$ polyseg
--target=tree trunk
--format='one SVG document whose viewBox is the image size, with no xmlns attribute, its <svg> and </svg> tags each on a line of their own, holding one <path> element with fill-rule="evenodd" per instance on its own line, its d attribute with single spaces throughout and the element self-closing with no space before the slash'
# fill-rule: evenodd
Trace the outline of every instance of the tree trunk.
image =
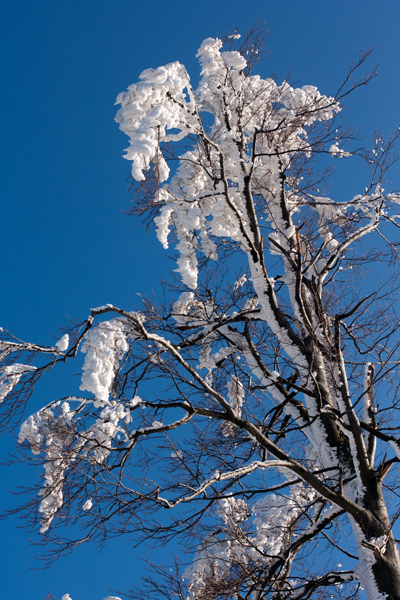
<svg viewBox="0 0 400 600">
<path fill-rule="evenodd" d="M 387 600 L 400 600 L 400 564 L 399 555 L 396 542 L 394 540 L 391 533 L 386 545 L 386 551 L 379 554 L 375 562 L 372 566 L 373 577 L 380 592 L 386 595 Z"/>
<path fill-rule="evenodd" d="M 397 545 L 392 534 L 390 521 L 382 492 L 381 480 L 373 475 L 366 488 L 363 505 L 368 510 L 371 518 L 368 522 L 353 522 L 353 528 L 357 542 L 360 560 L 356 572 L 358 578 L 365 589 L 368 600 L 400 600 L 400 558 Z"/>
</svg>

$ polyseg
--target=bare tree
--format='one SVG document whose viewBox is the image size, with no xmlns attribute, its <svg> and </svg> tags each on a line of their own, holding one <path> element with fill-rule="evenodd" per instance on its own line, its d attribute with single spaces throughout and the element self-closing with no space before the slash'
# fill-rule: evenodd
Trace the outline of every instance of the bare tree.
<svg viewBox="0 0 400 600">
<path fill-rule="evenodd" d="M 166 543 L 177 536 L 194 559 L 186 566 L 177 559 L 174 570 L 154 565 L 141 590 L 131 590 L 133 598 L 258 599 L 354 598 L 364 589 L 369 600 L 400 599 L 400 562 L 393 526 L 400 513 L 396 468 L 400 455 L 399 423 L 399 319 L 396 312 L 399 210 L 400 194 L 383 190 L 399 132 L 376 137 L 372 151 L 345 149 L 345 143 L 357 137 L 338 120 L 343 98 L 377 73 L 352 79 L 369 54 L 361 54 L 335 96 L 323 96 L 312 86 L 297 87 L 252 75 L 252 69 L 265 53 L 265 32 L 256 27 L 242 40 L 235 30 L 222 41 L 209 38 L 202 43 L 198 55 L 202 70 L 199 86 L 194 91 L 185 68 L 179 62 L 142 72 L 139 82 L 120 95 L 117 121 L 131 139 L 126 158 L 133 161 L 135 211 L 154 221 L 159 239 L 167 249 L 169 235 L 176 243 L 178 281 L 167 286 L 161 304 L 145 298 L 137 311 L 108 305 L 92 309 L 88 319 L 73 325 L 53 348 L 25 343 L 2 331 L 2 398 L 7 397 L 5 419 L 17 413 L 38 379 L 57 364 L 78 358 L 79 348 L 85 355 L 80 389 L 88 394 L 57 399 L 24 421 L 19 436 L 25 460 L 44 463 L 39 502 L 34 495 L 22 507 L 33 525 L 38 524 L 50 560 L 90 539 L 102 544 L 109 536 L 132 534 L 138 542 Z M 334 201 L 325 190 L 333 163 L 339 160 L 364 160 L 371 173 L 364 192 Z M 84 530 L 81 538 L 69 538 L 65 528 L 78 522 Z"/>
</svg>

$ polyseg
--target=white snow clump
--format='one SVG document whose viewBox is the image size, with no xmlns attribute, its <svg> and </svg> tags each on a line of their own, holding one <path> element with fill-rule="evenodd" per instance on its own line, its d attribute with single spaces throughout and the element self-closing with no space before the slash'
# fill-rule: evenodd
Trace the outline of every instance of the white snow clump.
<svg viewBox="0 0 400 600">
<path fill-rule="evenodd" d="M 83 367 L 82 382 L 80 388 L 82 390 L 86 390 L 93 393 L 96 399 L 95 406 L 101 406 L 108 401 L 115 372 L 121 357 L 129 348 L 126 338 L 126 325 L 119 319 L 114 319 L 100 323 L 88 332 L 82 345 L 81 351 L 86 354 L 85 361 Z"/>
<path fill-rule="evenodd" d="M 55 344 L 55 347 L 61 352 L 65 352 L 63 351 L 67 350 L 69 343 L 69 336 L 70 335 L 66 334 L 65 335 L 61 337 L 59 341 Z"/>
</svg>

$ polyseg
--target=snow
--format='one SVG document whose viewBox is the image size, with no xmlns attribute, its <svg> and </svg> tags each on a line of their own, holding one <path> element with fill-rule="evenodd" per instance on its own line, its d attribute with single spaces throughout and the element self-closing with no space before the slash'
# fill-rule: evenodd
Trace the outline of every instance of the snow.
<svg viewBox="0 0 400 600">
<path fill-rule="evenodd" d="M 115 118 L 121 128 L 130 138 L 130 145 L 126 152 L 125 158 L 132 161 L 132 175 L 137 181 L 145 178 L 143 171 L 148 169 L 151 162 L 157 163 L 160 181 L 165 181 L 169 174 L 169 169 L 159 150 L 159 141 L 169 141 L 168 129 L 177 128 L 181 130 L 180 135 L 184 136 L 197 125 L 197 118 L 192 115 L 192 103 L 186 99 L 186 94 L 184 90 L 190 86 L 189 77 L 184 67 L 178 61 L 156 69 L 147 69 L 141 73 L 139 83 L 129 86 L 128 91 L 119 94 L 116 103 L 122 105 Z M 173 139 L 178 140 L 180 136 L 175 135 Z M 187 125 L 182 126 L 186 121 Z"/>
<path fill-rule="evenodd" d="M 44 497 L 39 506 L 39 512 L 43 515 L 41 520 L 42 524 L 40 532 L 45 533 L 49 528 L 53 520 L 56 513 L 63 503 L 63 486 L 64 472 L 69 463 L 69 458 L 63 456 L 63 445 L 66 440 L 61 436 L 54 435 L 51 429 L 51 424 L 54 420 L 54 413 L 52 409 L 45 408 L 32 415 L 21 425 L 18 441 L 20 444 L 26 440 L 31 444 L 31 450 L 33 454 L 38 454 L 43 450 L 46 455 L 46 460 L 44 464 L 44 486 L 39 492 L 39 496 Z M 47 437 L 47 444 L 43 443 Z"/>
<path fill-rule="evenodd" d="M 86 500 L 82 507 L 82 510 L 87 511 L 88 511 L 92 508 L 93 504 L 92 498 L 90 498 Z"/>
<path fill-rule="evenodd" d="M 194 292 L 183 292 L 175 302 L 172 311 L 172 315 L 175 321 L 179 324 L 184 325 L 188 320 L 186 316 L 193 304 L 194 298 Z"/>
<path fill-rule="evenodd" d="M 351 155 L 352 154 L 339 148 L 338 144 L 334 144 L 330 146 L 329 152 L 330 154 L 335 157 L 340 158 L 350 157 Z"/>
<path fill-rule="evenodd" d="M 400 442 L 399 442 L 392 440 L 388 442 L 394 451 L 396 456 L 400 461 Z"/>
<path fill-rule="evenodd" d="M 241 417 L 241 408 L 243 404 L 245 396 L 245 390 L 243 386 L 238 377 L 234 376 L 233 375 L 227 385 L 229 402 L 234 413 L 236 417 Z"/>
<path fill-rule="evenodd" d="M 15 363 L 15 364 L 3 367 L 0 371 L 0 402 L 2 402 L 18 383 L 21 377 L 25 374 L 36 370 L 36 367 L 32 366 Z"/>
<path fill-rule="evenodd" d="M 242 407 L 244 403 L 245 399 L 245 390 L 242 384 L 237 376 L 232 376 L 228 382 L 227 387 L 229 403 L 233 411 L 235 417 L 241 418 L 242 413 Z M 228 437 L 233 434 L 234 430 L 234 426 L 230 423 L 222 423 L 222 427 L 221 429 L 224 437 Z M 234 348 L 230 349 L 232 353 Z"/>
<path fill-rule="evenodd" d="M 379 592 L 372 568 L 376 561 L 373 550 L 364 546 L 362 542 L 365 538 L 365 536 L 359 525 L 350 517 L 357 548 L 359 559 L 358 565 L 354 571 L 356 576 L 362 584 L 365 590 L 367 598 L 373 600 L 386 600 L 387 596 Z"/>
<path fill-rule="evenodd" d="M 181 459 L 185 456 L 184 455 L 183 451 L 179 450 L 170 454 L 172 458 L 177 458 Z"/>
<path fill-rule="evenodd" d="M 244 285 L 247 280 L 247 278 L 246 274 L 244 274 L 235 282 L 234 286 L 234 290 L 235 292 L 239 290 Z"/>
<path fill-rule="evenodd" d="M 114 308 L 112 304 L 107 304 L 95 308 L 91 308 L 91 312 L 98 312 L 105 311 L 105 310 Z"/>
<path fill-rule="evenodd" d="M 63 489 L 65 474 L 82 450 L 87 459 L 91 452 L 93 459 L 100 464 L 106 460 L 112 447 L 113 439 L 118 435 L 125 435 L 124 427 L 119 424 L 131 415 L 120 403 L 106 404 L 100 412 L 99 417 L 86 431 L 82 431 L 79 437 L 74 440 L 74 417 L 79 416 L 79 406 L 82 406 L 82 399 L 70 398 L 68 402 L 56 402 L 32 415 L 22 423 L 18 440 L 19 444 L 26 441 L 30 444 L 32 453 L 36 455 L 45 453 L 44 468 L 44 484 L 38 495 L 43 498 L 39 507 L 39 511 L 42 515 L 40 532 L 44 533 L 48 530 L 59 509 L 63 506 L 64 496 Z M 85 511 L 92 509 L 93 499 L 87 499 L 81 509 Z M 75 411 L 69 407 L 72 402 L 78 402 L 78 407 Z M 135 400 L 136 406 L 141 403 L 137 396 Z M 68 453 L 65 452 L 65 447 L 69 447 Z M 99 404 L 94 398 L 93 404 Z"/>
<path fill-rule="evenodd" d="M 170 227 L 174 228 L 177 237 L 178 265 L 177 270 L 185 285 L 192 289 L 197 288 L 198 266 L 197 252 L 202 252 L 211 258 L 216 259 L 216 246 L 211 237 L 227 237 L 248 246 L 246 239 L 250 234 L 246 220 L 242 193 L 245 167 L 236 144 L 242 121 L 246 135 L 250 136 L 259 125 L 257 108 L 270 107 L 269 126 L 271 130 L 282 117 L 295 123 L 297 110 L 304 115 L 301 125 L 291 127 L 286 143 L 290 148 L 298 146 L 308 153 L 306 125 L 329 119 L 341 108 L 333 98 L 322 96 L 314 86 L 304 86 L 295 90 L 285 82 L 278 87 L 272 79 L 262 80 L 259 76 L 245 77 L 242 72 L 246 65 L 246 59 L 235 51 L 221 52 L 222 43 L 219 39 L 207 38 L 201 45 L 197 54 L 201 67 L 201 79 L 197 89 L 193 93 L 187 72 L 180 63 L 170 63 L 157 69 L 147 69 L 141 74 L 139 83 L 129 86 L 128 91 L 119 95 L 116 102 L 122 104 L 116 118 L 121 128 L 131 139 L 126 158 L 132 161 L 132 176 L 141 181 L 145 176 L 145 171 L 153 164 L 157 166 L 160 182 L 169 180 L 169 170 L 162 157 L 160 146 L 162 142 L 181 139 L 188 134 L 202 135 L 202 127 L 197 115 L 204 111 L 214 114 L 215 122 L 208 137 L 214 140 L 207 156 L 201 146 L 197 146 L 182 155 L 176 172 L 169 183 L 160 188 L 157 199 L 161 204 L 160 211 L 155 220 L 157 236 L 166 249 Z M 259 177 L 264 176 L 270 180 L 268 186 L 273 195 L 279 196 L 280 182 L 278 157 L 264 155 L 257 159 L 256 170 Z M 220 150 L 224 153 L 226 177 L 237 185 L 229 189 L 230 203 L 228 208 L 222 183 L 216 184 L 201 165 L 211 161 L 209 169 L 214 172 L 219 170 Z M 290 240 L 295 230 L 293 223 L 283 223 L 278 203 L 272 209 L 271 217 Z M 243 121 L 239 120 L 236 109 L 240 93 L 250 94 L 255 98 L 253 106 L 244 105 Z M 225 121 L 220 106 L 229 106 L 230 131 L 220 125 Z M 180 131 L 172 138 L 168 131 L 171 127 Z M 278 114 L 273 111 L 275 104 L 281 107 Z M 276 232 L 280 243 L 284 242 L 280 233 Z"/>
<path fill-rule="evenodd" d="M 55 345 L 56 348 L 61 352 L 65 352 L 65 350 L 67 350 L 69 343 L 69 335 L 65 333 Z"/>
<path fill-rule="evenodd" d="M 100 323 L 95 327 L 89 330 L 81 347 L 81 351 L 86 354 L 85 361 L 83 367 L 82 381 L 80 389 L 92 392 L 99 404 L 103 403 L 108 401 L 115 372 L 121 357 L 128 349 L 128 344 L 126 340 L 126 327 L 123 321 L 114 318 L 113 320 Z"/>
<path fill-rule="evenodd" d="M 295 485 L 290 495 L 267 494 L 251 505 L 242 499 L 233 497 L 223 498 L 218 503 L 217 513 L 222 521 L 224 536 L 208 545 L 204 544 L 198 551 L 192 564 L 185 571 L 184 578 L 188 580 L 189 600 L 201 597 L 201 591 L 205 588 L 207 576 L 211 573 L 218 579 L 224 580 L 229 575 L 230 565 L 235 561 L 243 565 L 249 564 L 263 568 L 274 563 L 275 558 L 291 543 L 291 525 L 296 522 L 305 505 L 313 500 L 315 492 L 307 490 L 303 485 Z M 244 529 L 239 529 L 242 522 Z M 248 527 L 252 533 L 248 533 Z"/>
<path fill-rule="evenodd" d="M 211 354 L 211 347 L 208 343 L 204 343 L 200 352 L 199 357 L 199 362 L 196 368 L 201 369 L 206 368 L 210 370 L 217 368 L 217 364 L 220 363 L 230 356 L 236 349 L 233 347 L 223 347 L 213 354 Z M 232 382 L 229 382 L 227 388 L 228 386 L 228 398 L 231 391 L 231 386 Z M 210 342 L 213 336 L 209 336 L 209 340 Z"/>
</svg>

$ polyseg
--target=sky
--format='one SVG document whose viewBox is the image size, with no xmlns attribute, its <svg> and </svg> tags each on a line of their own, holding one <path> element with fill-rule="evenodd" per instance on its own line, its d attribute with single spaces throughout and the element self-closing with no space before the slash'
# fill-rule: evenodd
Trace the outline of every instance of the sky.
<svg viewBox="0 0 400 600">
<path fill-rule="evenodd" d="M 185 65 L 195 83 L 200 73 L 195 55 L 203 39 L 224 34 L 232 25 L 242 30 L 259 19 L 270 29 L 268 58 L 257 69 L 264 78 L 275 72 L 281 82 L 291 69 L 301 84 L 316 85 L 323 95 L 335 93 L 361 48 L 376 47 L 365 68 L 380 64 L 380 76 L 347 99 L 346 123 L 359 127 L 363 145 L 372 142 L 373 131 L 387 131 L 400 123 L 400 38 L 398 31 L 400 8 L 399 0 L 337 0 L 333 3 L 324 1 L 221 0 L 192 2 L 185 0 L 35 0 L 3 0 L 0 7 L 1 79 L 4 93 L 0 96 L 2 192 L 1 196 L 2 232 L 2 293 L 0 299 L 0 325 L 24 340 L 49 345 L 69 318 L 85 318 L 90 307 L 110 303 L 131 311 L 137 304 L 137 293 L 148 294 L 160 292 L 159 279 L 167 279 L 174 267 L 150 227 L 148 234 L 138 220 L 125 214 L 131 206 L 127 183 L 131 165 L 121 157 L 129 141 L 114 121 L 116 95 L 137 80 L 142 70 L 178 60 Z M 39 550 L 30 545 L 30 536 L 16 517 L 0 523 L 1 597 L 17 600 L 40 600 L 49 591 L 59 600 L 67 591 L 73 600 L 103 600 L 109 589 L 122 589 L 139 580 L 145 548 L 133 549 L 130 540 L 114 540 L 100 552 L 91 546 L 82 548 L 43 571 L 34 556 Z M 14 506 L 17 500 L 7 492 L 35 477 L 23 465 L 1 466 L 0 488 L 3 508 Z M 57 396 L 65 394 L 65 383 L 73 371 L 53 374 L 32 399 L 31 412 Z M 351 166 L 336 186 L 337 193 L 352 195 L 362 192 L 363 169 Z M 3 462 L 15 445 L 12 435 L 5 435 L 0 441 Z M 395 189 L 400 187 L 400 171 L 397 167 L 392 174 Z M 169 556 L 165 549 L 152 557 Z"/>
</svg>

